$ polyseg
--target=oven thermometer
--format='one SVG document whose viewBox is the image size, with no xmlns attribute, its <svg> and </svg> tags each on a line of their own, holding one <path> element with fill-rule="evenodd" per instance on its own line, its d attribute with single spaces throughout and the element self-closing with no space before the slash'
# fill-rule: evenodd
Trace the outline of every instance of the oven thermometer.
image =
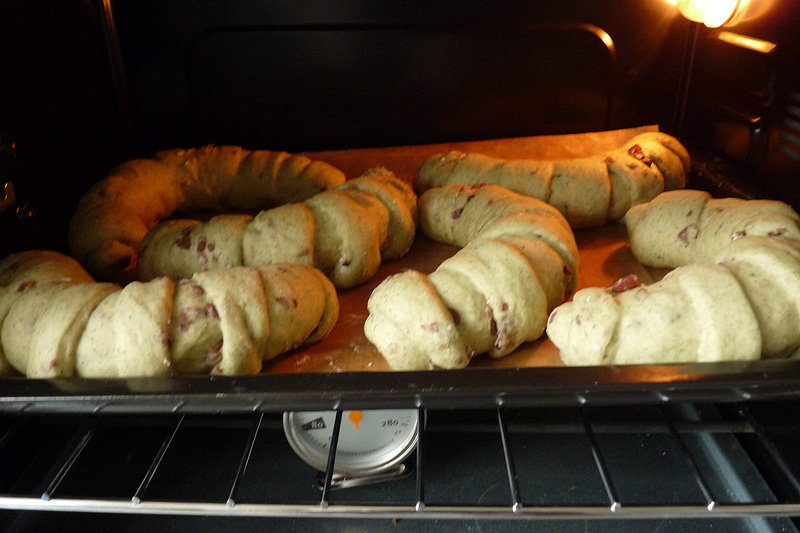
<svg viewBox="0 0 800 533">
<path fill-rule="evenodd" d="M 395 467 L 410 455 L 416 447 L 418 435 L 417 430 L 419 421 L 418 411 L 414 409 L 394 410 L 343 410 L 334 466 L 334 474 L 350 476 L 367 476 L 387 471 Z M 321 471 L 326 470 L 336 415 L 335 411 L 297 411 L 284 413 L 283 422 L 285 434 L 290 445 L 297 455 L 311 466 Z"/>
</svg>

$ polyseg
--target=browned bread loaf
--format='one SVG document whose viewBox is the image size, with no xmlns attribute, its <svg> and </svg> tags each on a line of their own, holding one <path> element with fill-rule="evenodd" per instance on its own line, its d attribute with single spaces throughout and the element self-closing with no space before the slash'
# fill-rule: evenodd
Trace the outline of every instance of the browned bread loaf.
<svg viewBox="0 0 800 533">
<path fill-rule="evenodd" d="M 169 150 L 157 153 L 153 159 L 139 159 L 126 162 L 114 169 L 106 178 L 94 185 L 81 199 L 69 226 L 69 243 L 72 254 L 95 276 L 104 280 L 128 281 L 136 278 L 137 248 L 148 230 L 160 221 L 178 211 L 195 211 L 255 210 L 284 203 L 302 201 L 320 192 L 340 185 L 345 179 L 343 173 L 329 164 L 302 156 L 264 150 L 251 151 L 235 146 L 206 146 L 201 148 Z"/>
</svg>

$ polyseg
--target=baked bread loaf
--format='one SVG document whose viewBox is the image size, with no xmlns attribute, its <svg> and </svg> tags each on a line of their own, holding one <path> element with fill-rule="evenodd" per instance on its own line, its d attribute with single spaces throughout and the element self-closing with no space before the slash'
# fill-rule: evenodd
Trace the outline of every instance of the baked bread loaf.
<svg viewBox="0 0 800 533">
<path fill-rule="evenodd" d="M 368 301 L 369 314 L 364 325 L 365 334 L 395 370 L 412 370 L 465 367 L 475 355 L 486 353 L 493 357 L 506 356 L 524 342 L 535 340 L 543 334 L 548 313 L 575 289 L 578 261 L 578 252 L 573 233 L 565 218 L 553 207 L 537 199 L 518 194 L 496 185 L 477 186 L 450 185 L 426 191 L 419 199 L 420 228 L 432 239 L 463 248 L 428 275 L 411 270 L 388 277 L 372 293 Z"/>
<path fill-rule="evenodd" d="M 680 190 L 662 193 L 651 201 L 631 208 L 623 219 L 627 228 L 632 252 L 641 263 L 656 267 L 671 268 L 699 261 L 709 260 L 731 241 L 746 235 L 778 236 L 800 240 L 800 215 L 788 204 L 774 200 L 746 200 L 738 198 L 713 198 L 708 192 L 696 190 Z"/>
<path fill-rule="evenodd" d="M 642 287 L 631 277 L 624 278 L 610 288 L 588 288 L 578 291 L 570 302 L 564 303 L 551 313 L 547 327 L 548 336 L 560 351 L 563 362 L 568 365 L 639 364 L 752 360 L 764 357 L 786 357 L 797 353 L 800 346 L 800 241 L 791 238 L 747 235 L 730 241 L 709 260 L 687 264 L 669 272 L 661 281 Z"/>
<path fill-rule="evenodd" d="M 255 268 L 240 267 L 199 273 L 191 278 L 178 281 L 163 276 L 148 282 L 132 282 L 124 287 L 111 283 L 98 283 L 72 258 L 52 251 L 30 251 L 11 255 L 0 261 L 0 373 L 16 372 L 36 378 L 67 376 L 102 377 L 162 376 L 176 374 L 252 374 L 261 371 L 262 362 L 301 345 L 320 341 L 333 327 L 338 317 L 338 299 L 333 285 L 321 272 L 310 267 L 292 264 L 278 264 Z"/>
<path fill-rule="evenodd" d="M 455 151 L 430 157 L 421 164 L 415 175 L 413 185 L 418 195 L 430 188 L 454 183 L 472 185 L 485 183 L 500 185 L 518 193 L 537 198 L 554 206 L 564 215 L 573 228 L 597 227 L 622 218 L 631 206 L 650 200 L 663 191 L 684 188 L 691 165 L 689 153 L 675 137 L 659 132 L 647 132 L 638 135 L 617 149 L 582 158 L 554 160 L 501 159 L 475 153 L 467 154 Z"/>
<path fill-rule="evenodd" d="M 347 289 L 364 282 L 374 275 L 382 261 L 398 258 L 407 252 L 413 242 L 417 223 L 416 196 L 410 186 L 386 169 L 376 168 L 337 187 L 315 195 L 303 202 L 287 204 L 263 211 L 254 217 L 247 215 L 219 215 L 205 222 L 197 220 L 170 220 L 153 227 L 143 239 L 139 251 L 139 276 L 143 281 L 159 276 L 188 277 L 196 272 L 234 266 L 257 266 L 279 262 L 297 263 L 316 267 L 329 276 L 338 289 Z"/>
<path fill-rule="evenodd" d="M 157 153 L 153 159 L 136 159 L 122 164 L 84 194 L 71 221 L 68 235 L 71 252 L 94 276 L 104 280 L 127 281 L 136 279 L 137 248 L 148 230 L 161 220 L 169 217 L 177 211 L 223 211 L 233 209 L 239 211 L 256 210 L 271 206 L 304 200 L 344 182 L 345 176 L 341 171 L 324 162 L 311 160 L 304 156 L 264 150 L 251 151 L 235 146 L 206 146 L 201 148 L 168 150 Z"/>
</svg>

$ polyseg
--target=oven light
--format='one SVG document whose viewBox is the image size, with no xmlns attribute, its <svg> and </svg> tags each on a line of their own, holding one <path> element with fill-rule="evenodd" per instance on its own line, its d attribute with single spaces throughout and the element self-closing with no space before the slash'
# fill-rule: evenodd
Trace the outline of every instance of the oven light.
<svg viewBox="0 0 800 533">
<path fill-rule="evenodd" d="M 707 26 L 713 28 L 719 27 L 731 22 L 737 17 L 737 14 L 744 12 L 746 7 L 750 0 L 676 0 L 676 4 L 681 14 L 690 20 L 702 23 Z"/>
</svg>

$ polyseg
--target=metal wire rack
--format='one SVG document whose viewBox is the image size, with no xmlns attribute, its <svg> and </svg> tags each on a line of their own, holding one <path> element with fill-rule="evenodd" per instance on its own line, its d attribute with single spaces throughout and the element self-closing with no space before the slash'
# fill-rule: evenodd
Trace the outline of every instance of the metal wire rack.
<svg viewBox="0 0 800 533">
<path fill-rule="evenodd" d="M 331 472 L 318 473 L 294 456 L 283 436 L 280 413 L 266 411 L 229 414 L 173 412 L 149 415 L 98 412 L 87 414 L 7 414 L 0 419 L 0 509 L 102 513 L 260 517 L 310 517 L 415 519 L 549 519 L 766 517 L 781 521 L 780 531 L 793 530 L 789 517 L 800 516 L 800 482 L 792 445 L 800 431 L 794 402 L 669 403 L 637 406 L 567 406 L 478 409 L 419 409 L 418 448 L 408 461 L 407 474 L 376 484 L 338 484 Z"/>
</svg>

